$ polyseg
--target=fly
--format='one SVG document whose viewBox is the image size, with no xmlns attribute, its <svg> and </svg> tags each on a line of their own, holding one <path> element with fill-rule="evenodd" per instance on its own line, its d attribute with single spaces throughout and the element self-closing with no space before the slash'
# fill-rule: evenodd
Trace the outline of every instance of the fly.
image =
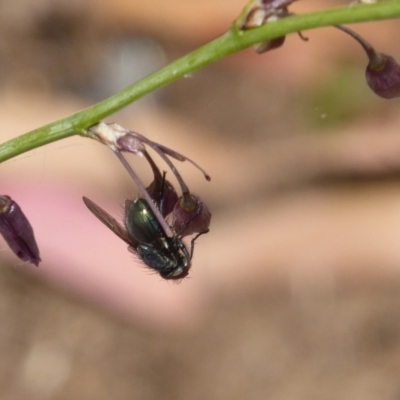
<svg viewBox="0 0 400 400">
<path fill-rule="evenodd" d="M 172 237 L 168 236 L 154 214 L 146 200 L 139 198 L 133 201 L 126 199 L 125 206 L 124 226 L 104 210 L 88 198 L 83 197 L 83 201 L 92 213 L 121 239 L 127 243 L 131 252 L 138 255 L 141 260 L 150 268 L 158 272 L 162 278 L 170 280 L 182 279 L 188 275 L 193 254 L 194 242 L 197 236 L 191 241 L 191 250 L 189 252 L 180 235 L 176 234 Z"/>
</svg>

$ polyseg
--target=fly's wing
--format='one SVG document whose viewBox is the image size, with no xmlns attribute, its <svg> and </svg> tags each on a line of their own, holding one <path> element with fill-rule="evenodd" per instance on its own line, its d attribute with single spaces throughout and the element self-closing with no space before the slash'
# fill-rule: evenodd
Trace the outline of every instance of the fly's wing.
<svg viewBox="0 0 400 400">
<path fill-rule="evenodd" d="M 104 210 L 88 198 L 84 197 L 83 196 L 83 200 L 85 204 L 92 213 L 111 230 L 120 238 L 127 243 L 130 247 L 136 247 L 137 245 L 133 239 L 128 236 L 128 234 L 121 224 Z"/>
</svg>

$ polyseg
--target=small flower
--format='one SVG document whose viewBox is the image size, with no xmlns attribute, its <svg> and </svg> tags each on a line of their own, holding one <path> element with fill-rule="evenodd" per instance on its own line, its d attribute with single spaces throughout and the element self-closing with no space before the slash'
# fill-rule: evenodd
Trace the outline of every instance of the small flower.
<svg viewBox="0 0 400 400">
<path fill-rule="evenodd" d="M 150 140 L 139 133 L 128 130 L 117 124 L 108 124 L 101 122 L 89 128 L 88 133 L 95 139 L 106 145 L 113 150 L 138 187 L 140 193 L 139 197 L 145 199 L 160 224 L 163 228 L 168 237 L 175 234 L 164 218 L 170 214 L 177 201 L 177 194 L 172 184 L 163 178 L 158 168 L 146 150 L 146 146 L 150 147 L 168 166 L 174 175 L 181 189 L 183 197 L 186 199 L 190 197 L 190 193 L 188 187 L 178 171 L 170 159 L 171 158 L 175 159 L 181 162 L 187 161 L 193 165 L 202 172 L 206 180 L 211 180 L 210 176 L 196 163 L 187 157 L 165 146 Z M 153 171 L 154 179 L 152 183 L 146 188 L 129 164 L 121 152 L 127 152 L 144 157 L 149 163 Z"/>
<path fill-rule="evenodd" d="M 291 15 L 288 10 L 288 6 L 298 0 L 252 0 L 245 8 L 240 17 L 241 21 L 238 27 L 242 30 L 246 30 L 259 27 L 268 23 L 273 22 Z M 253 47 L 257 54 L 261 54 L 274 49 L 281 47 L 285 40 L 285 36 L 284 36 L 256 44 Z"/>
<path fill-rule="evenodd" d="M 366 77 L 367 83 L 372 90 L 379 96 L 386 99 L 390 99 L 400 97 L 400 66 L 393 57 L 376 51 L 369 42 L 368 42 L 358 34 L 345 26 L 339 25 L 336 27 L 349 35 L 359 42 L 365 51 L 369 59 L 369 62 L 366 68 Z"/>
<path fill-rule="evenodd" d="M 165 146 L 150 140 L 142 134 L 126 129 L 115 123 L 107 123 L 101 122 L 89 128 L 88 134 L 93 138 L 106 145 L 116 153 L 119 152 L 127 152 L 141 156 L 145 156 L 146 149 L 146 145 L 156 152 L 167 164 L 176 176 L 177 172 L 167 157 L 170 157 L 182 162 L 187 161 L 193 165 L 202 172 L 206 180 L 211 181 L 210 177 L 197 163 L 185 156 Z"/>
<path fill-rule="evenodd" d="M 240 29 L 244 30 L 259 27 L 263 25 L 267 22 L 270 22 L 289 15 L 288 6 L 298 0 L 251 0 L 250 3 L 246 5 L 239 18 L 240 22 Z"/>
<path fill-rule="evenodd" d="M 12 251 L 23 261 L 32 263 L 37 266 L 41 260 L 38 247 L 36 243 L 33 230 L 28 220 L 17 203 L 8 196 L 4 195 L 0 197 L 0 232 Z"/>
</svg>

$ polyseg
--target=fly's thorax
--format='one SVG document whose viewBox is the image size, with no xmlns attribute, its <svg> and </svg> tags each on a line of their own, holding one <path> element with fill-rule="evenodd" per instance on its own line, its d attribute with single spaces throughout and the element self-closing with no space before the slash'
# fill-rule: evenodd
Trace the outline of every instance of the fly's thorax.
<svg viewBox="0 0 400 400">
<path fill-rule="evenodd" d="M 177 235 L 171 237 L 167 235 L 145 199 L 137 199 L 134 201 L 126 201 L 125 206 L 126 213 L 125 220 L 126 229 L 130 237 L 132 237 L 137 244 L 134 250 L 136 251 L 147 266 L 159 272 L 162 277 L 166 279 L 180 279 L 187 275 L 190 267 L 191 256 L 181 238 Z"/>
</svg>

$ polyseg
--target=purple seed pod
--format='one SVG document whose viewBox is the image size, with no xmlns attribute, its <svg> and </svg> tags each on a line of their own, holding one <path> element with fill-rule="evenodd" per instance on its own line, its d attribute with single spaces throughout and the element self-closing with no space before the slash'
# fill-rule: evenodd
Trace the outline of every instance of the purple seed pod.
<svg viewBox="0 0 400 400">
<path fill-rule="evenodd" d="M 204 233 L 208 232 L 211 219 L 211 214 L 208 207 L 201 199 L 198 195 L 192 194 L 180 197 L 175 206 L 172 213 L 172 228 L 182 237 L 188 236 L 195 233 Z"/>
<path fill-rule="evenodd" d="M 0 196 L 0 232 L 12 251 L 23 261 L 32 263 L 37 266 L 41 260 L 38 247 L 35 240 L 33 230 L 28 220 L 17 203 L 8 196 Z"/>
<path fill-rule="evenodd" d="M 386 99 L 390 99 L 400 97 L 400 66 L 393 57 L 381 53 L 377 53 L 375 58 L 371 59 L 366 69 L 366 79 L 370 88 L 379 96 Z"/>
</svg>

